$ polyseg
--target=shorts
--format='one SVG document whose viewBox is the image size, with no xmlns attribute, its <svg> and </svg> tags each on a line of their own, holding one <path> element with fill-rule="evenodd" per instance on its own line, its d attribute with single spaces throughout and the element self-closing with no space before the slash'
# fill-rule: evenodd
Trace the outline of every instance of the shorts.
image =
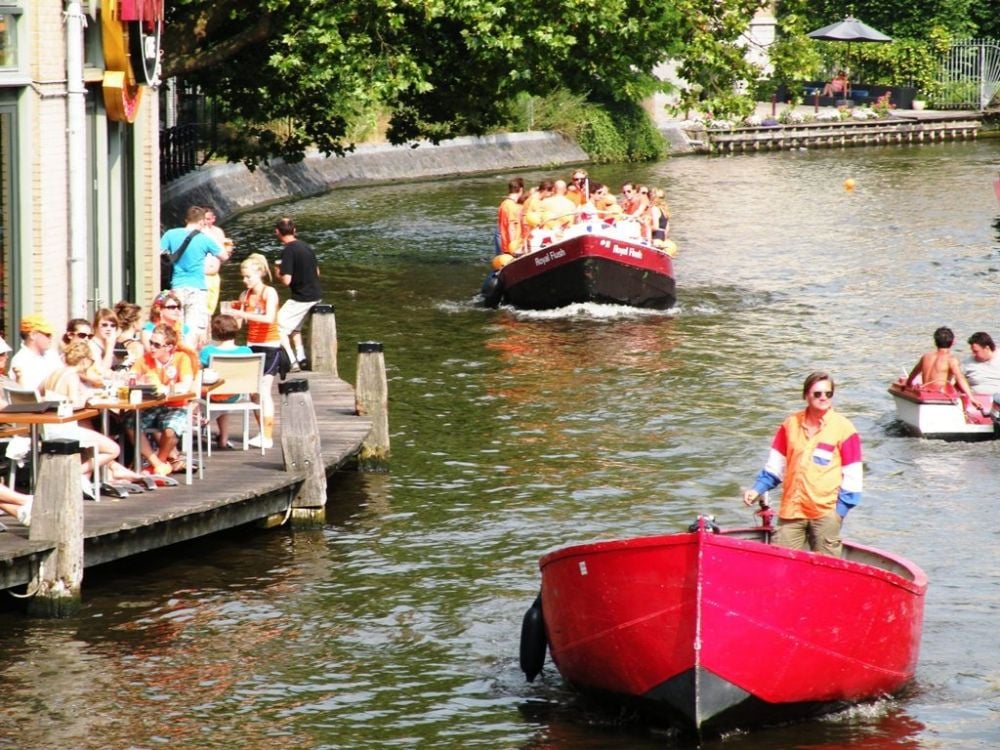
<svg viewBox="0 0 1000 750">
<path fill-rule="evenodd" d="M 281 360 L 283 356 L 287 359 L 287 355 L 280 346 L 274 346 L 250 345 L 251 351 L 255 353 L 265 353 L 263 375 L 278 375 L 281 364 Z"/>
<path fill-rule="evenodd" d="M 183 287 L 172 290 L 181 302 L 183 309 L 184 323 L 201 338 L 205 335 L 208 329 L 208 323 L 209 315 L 207 306 L 208 302 L 208 294 L 206 290 L 187 287 Z"/>
<path fill-rule="evenodd" d="M 187 409 L 181 408 L 160 406 L 144 410 L 141 414 L 141 426 L 143 431 L 152 430 L 162 430 L 171 429 L 179 438 L 187 433 Z"/>
<path fill-rule="evenodd" d="M 292 299 L 288 299 L 283 303 L 278 312 L 277 323 L 281 334 L 287 336 L 301 329 L 305 318 L 309 312 L 320 300 L 305 302 L 297 301 Z"/>
</svg>

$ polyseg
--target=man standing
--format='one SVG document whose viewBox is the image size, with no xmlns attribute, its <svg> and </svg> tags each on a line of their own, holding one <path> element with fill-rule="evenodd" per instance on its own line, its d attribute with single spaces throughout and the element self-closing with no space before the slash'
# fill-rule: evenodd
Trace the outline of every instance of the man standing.
<svg viewBox="0 0 1000 750">
<path fill-rule="evenodd" d="M 320 274 L 315 254 L 310 245 L 296 238 L 296 229 L 291 218 L 283 217 L 275 224 L 275 232 L 283 246 L 280 260 L 276 261 L 277 277 L 290 289 L 290 296 L 282 305 L 278 312 L 278 325 L 281 344 L 289 358 L 292 373 L 311 366 L 305 354 L 301 331 L 306 315 L 320 300 L 322 291 L 319 279 Z"/>
<path fill-rule="evenodd" d="M 766 464 L 756 478 L 753 488 L 744 493 L 743 502 L 749 506 L 757 500 L 760 494 L 783 484 L 777 529 L 773 536 L 774 545 L 840 557 L 842 550 L 840 535 L 843 518 L 861 499 L 863 480 L 861 440 L 852 423 L 833 409 L 834 381 L 827 373 L 813 372 L 805 380 L 802 392 L 807 408 L 788 417 L 779 428 L 772 442 Z"/>
<path fill-rule="evenodd" d="M 995 343 L 988 333 L 979 331 L 971 335 L 968 340 L 973 359 L 965 364 L 964 373 L 973 392 L 992 395 L 1000 392 L 1000 356 L 997 356 Z"/>
<path fill-rule="evenodd" d="M 40 315 L 27 315 L 20 321 L 20 333 L 22 345 L 11 361 L 11 372 L 18 385 L 23 388 L 37 389 L 51 373 L 63 366 L 61 360 L 56 350 L 52 348 L 53 328 L 46 318 Z"/>
<path fill-rule="evenodd" d="M 513 177 L 508 182 L 508 193 L 498 207 L 497 228 L 496 254 L 505 254 L 516 255 L 520 252 L 522 244 L 521 229 L 521 220 L 522 202 L 524 195 L 524 183 L 522 177 Z"/>
<path fill-rule="evenodd" d="M 185 226 L 171 229 L 164 233 L 160 241 L 161 253 L 176 254 L 187 241 L 183 252 L 174 262 L 170 288 L 180 300 L 183 308 L 184 322 L 192 331 L 200 345 L 207 343 L 208 315 L 205 258 L 209 255 L 217 256 L 222 262 L 229 258 L 228 250 L 220 246 L 204 232 L 205 208 L 192 205 L 185 214 Z"/>
</svg>

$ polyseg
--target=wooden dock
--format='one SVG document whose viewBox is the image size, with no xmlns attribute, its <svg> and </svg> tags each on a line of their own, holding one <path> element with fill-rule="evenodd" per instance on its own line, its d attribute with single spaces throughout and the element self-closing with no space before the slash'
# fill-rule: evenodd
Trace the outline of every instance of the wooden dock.
<svg viewBox="0 0 1000 750">
<path fill-rule="evenodd" d="M 121 499 L 102 498 L 101 502 L 83 501 L 84 568 L 94 566 L 252 522 L 287 514 L 293 497 L 306 478 L 303 473 L 285 471 L 281 443 L 281 397 L 276 395 L 274 445 L 263 458 L 258 450 L 213 451 L 211 458 L 204 457 L 204 479 L 194 478 L 193 484 L 159 489 Z M 307 380 L 319 432 L 321 454 L 328 475 L 356 455 L 372 428 L 372 418 L 357 415 L 354 387 L 330 374 L 306 372 L 288 378 Z M 55 548 L 55 542 L 28 538 L 28 530 L 5 514 L 0 519 L 9 531 L 0 534 L 0 589 L 9 589 L 29 583 L 37 575 L 39 563 Z M 232 441 L 237 444 L 239 417 L 230 417 Z"/>
<path fill-rule="evenodd" d="M 819 122 L 724 129 L 710 129 L 688 135 L 699 140 L 703 151 L 720 155 L 725 154 L 809 148 L 824 148 L 962 140 L 975 138 L 981 126 L 979 115 L 935 113 L 915 114 L 904 116 L 894 116 L 882 120 Z"/>
</svg>

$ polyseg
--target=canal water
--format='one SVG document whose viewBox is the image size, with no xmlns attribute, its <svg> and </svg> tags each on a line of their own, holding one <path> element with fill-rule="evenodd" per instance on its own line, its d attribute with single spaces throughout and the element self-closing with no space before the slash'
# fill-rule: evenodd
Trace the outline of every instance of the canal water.
<svg viewBox="0 0 1000 750">
<path fill-rule="evenodd" d="M 389 376 L 392 461 L 387 473 L 340 472 L 331 483 L 328 521 L 321 529 L 239 531 L 87 574 L 84 609 L 76 619 L 49 623 L 0 614 L 0 678 L 4 707 L 0 748 L 543 748 L 547 750 L 682 747 L 670 730 L 642 725 L 629 713 L 584 699 L 566 687 L 550 662 L 536 683 L 526 684 L 517 665 L 519 621 L 538 589 L 537 559 L 547 550 L 578 541 L 679 531 L 703 512 L 727 526 L 750 522 L 737 497 L 759 469 L 778 421 L 800 405 L 799 386 L 809 370 L 827 369 L 837 378 L 836 406 L 853 420 L 863 436 L 866 473 L 864 503 L 848 517 L 844 536 L 910 557 L 929 575 L 922 653 L 915 683 L 905 695 L 863 705 L 823 719 L 712 740 L 704 746 L 741 750 L 773 749 L 996 748 L 1000 743 L 1000 559 L 997 553 L 1000 443 L 948 444 L 904 437 L 885 388 L 929 347 L 936 326 L 952 325 L 961 344 L 976 329 L 1000 335 L 996 292 L 1000 278 L 1000 212 L 991 184 L 1000 163 L 1000 141 L 669 160 L 647 166 L 594 166 L 592 176 L 616 187 L 626 178 L 666 189 L 672 207 L 680 302 L 667 314 L 587 305 L 543 314 L 478 308 L 473 299 L 488 266 L 495 210 L 509 174 L 348 189 L 243 215 L 226 225 L 242 255 L 255 249 L 277 257 L 271 226 L 281 214 L 290 214 L 320 255 L 327 298 L 336 305 L 343 377 L 353 382 L 358 340 L 382 341 Z M 239 288 L 238 271 L 232 263 L 224 271 L 227 296 Z M 527 181 L 569 174 L 564 169 L 526 172 Z"/>
</svg>

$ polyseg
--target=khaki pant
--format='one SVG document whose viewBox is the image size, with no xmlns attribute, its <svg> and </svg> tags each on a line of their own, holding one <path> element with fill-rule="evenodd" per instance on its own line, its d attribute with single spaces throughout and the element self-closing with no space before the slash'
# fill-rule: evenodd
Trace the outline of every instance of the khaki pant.
<svg viewBox="0 0 1000 750">
<path fill-rule="evenodd" d="M 772 537 L 772 543 L 778 546 L 799 550 L 807 550 L 840 558 L 842 554 L 842 545 L 840 535 L 843 520 L 834 509 L 828 514 L 816 519 L 777 520 L 777 529 Z"/>
</svg>

